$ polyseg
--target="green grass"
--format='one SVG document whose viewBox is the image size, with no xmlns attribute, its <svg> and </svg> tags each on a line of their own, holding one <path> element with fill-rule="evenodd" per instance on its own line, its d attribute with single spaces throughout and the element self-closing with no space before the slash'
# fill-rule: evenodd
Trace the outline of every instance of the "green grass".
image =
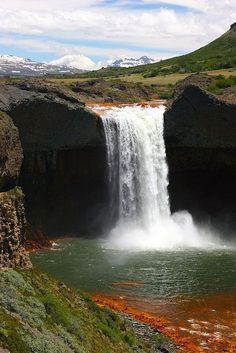
<svg viewBox="0 0 236 353">
<path fill-rule="evenodd" d="M 135 347 L 140 346 L 137 342 L 132 332 L 126 328 L 125 322 L 118 316 L 110 310 L 100 308 L 89 298 L 79 294 L 75 291 L 39 272 L 33 270 L 23 271 L 7 270 L 5 271 L 0 271 L 0 348 L 8 349 L 12 353 L 115 353 L 128 353 L 137 352 Z M 146 348 L 140 348 L 139 353 L 147 352 Z"/>
<path fill-rule="evenodd" d="M 133 74 L 141 74 L 145 78 L 150 78 L 162 75 L 165 75 L 177 73 L 190 73 L 203 71 L 227 69 L 236 67 L 236 33 L 232 31 L 229 31 L 209 44 L 191 53 L 161 61 L 157 63 L 129 68 L 104 68 L 97 71 L 90 72 L 80 75 L 81 78 L 92 77 L 116 77 Z"/>
<path fill-rule="evenodd" d="M 175 73 L 173 74 L 164 75 L 160 75 L 153 77 L 149 78 L 145 78 L 140 74 L 121 75 L 119 78 L 122 81 L 137 83 L 140 83 L 146 85 L 154 85 L 165 86 L 170 84 L 173 85 L 191 75 L 191 73 Z M 65 78 L 64 79 L 56 78 L 48 79 L 47 81 L 57 84 L 71 87 L 70 86 L 78 82 L 82 82 L 87 81 L 92 79 L 90 78 L 80 78 Z M 228 78 L 231 75 L 236 75 L 236 69 L 232 69 L 227 69 L 215 70 L 205 71 L 204 73 L 215 76 L 218 75 L 223 75 Z M 110 77 L 105 78 L 108 80 L 114 79 Z"/>
</svg>

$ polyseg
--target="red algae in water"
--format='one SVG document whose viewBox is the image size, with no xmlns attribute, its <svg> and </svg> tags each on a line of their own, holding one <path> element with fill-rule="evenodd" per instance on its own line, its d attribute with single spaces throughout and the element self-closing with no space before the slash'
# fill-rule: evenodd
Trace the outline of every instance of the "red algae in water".
<svg viewBox="0 0 236 353">
<path fill-rule="evenodd" d="M 236 353 L 236 294 L 221 294 L 211 295 L 194 298 L 184 298 L 173 301 L 169 300 L 152 301 L 141 298 L 112 296 L 105 296 L 97 294 L 92 296 L 98 305 L 108 306 L 114 310 L 122 312 L 130 315 L 136 319 L 153 327 L 172 339 L 185 351 L 189 353 L 203 353 L 207 352 L 216 353 L 226 352 L 231 353 Z"/>
</svg>

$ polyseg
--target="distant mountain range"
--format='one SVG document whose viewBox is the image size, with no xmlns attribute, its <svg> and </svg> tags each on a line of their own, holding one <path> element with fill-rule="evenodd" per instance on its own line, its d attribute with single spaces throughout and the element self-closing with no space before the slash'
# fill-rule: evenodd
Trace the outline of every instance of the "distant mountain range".
<svg viewBox="0 0 236 353">
<path fill-rule="evenodd" d="M 80 60 L 82 68 L 84 65 L 84 60 L 86 59 L 92 61 L 88 58 L 84 56 L 79 55 L 75 56 L 78 61 L 74 60 L 76 63 L 76 67 L 69 65 L 70 61 L 66 60 L 66 64 L 62 64 L 63 60 L 59 59 L 52 63 L 38 62 L 25 58 L 12 55 L 0 55 L 0 76 L 34 76 L 57 75 L 67 75 L 82 73 L 90 70 L 79 69 Z M 114 61 L 113 63 L 108 66 L 112 67 L 134 67 L 134 66 L 150 64 L 156 61 L 146 56 L 143 56 L 138 59 L 131 58 L 127 58 Z"/>
<path fill-rule="evenodd" d="M 0 55 L 0 76 L 6 75 L 15 76 L 42 76 L 50 74 L 54 75 L 61 74 L 75 74 L 80 73 L 85 71 L 64 65 L 60 66 L 58 65 L 54 65 L 47 63 L 43 63 L 34 61 L 20 57 L 11 55 Z"/>
<path fill-rule="evenodd" d="M 109 67 L 127 67 L 125 68 L 131 67 L 135 67 L 135 66 L 151 64 L 157 61 L 153 59 L 146 56 L 143 56 L 137 59 L 131 58 L 127 58 L 121 59 L 114 61 L 111 65 L 110 63 Z"/>
</svg>

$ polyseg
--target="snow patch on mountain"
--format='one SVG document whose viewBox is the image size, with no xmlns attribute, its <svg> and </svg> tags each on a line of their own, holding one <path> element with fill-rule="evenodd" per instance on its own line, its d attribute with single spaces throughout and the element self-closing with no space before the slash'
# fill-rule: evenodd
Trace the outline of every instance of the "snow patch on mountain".
<svg viewBox="0 0 236 353">
<path fill-rule="evenodd" d="M 76 68 L 69 67 L 65 65 L 54 65 L 50 63 L 44 63 L 38 62 L 28 59 L 12 55 L 0 55 L 0 76 L 6 75 L 5 76 L 9 75 L 20 76 L 42 76 L 50 74 L 54 75 L 57 74 L 72 74 L 79 73 L 83 70 L 79 70 Z"/>
<path fill-rule="evenodd" d="M 160 59 L 155 60 L 155 59 L 150 58 L 146 56 L 143 56 L 139 58 L 128 58 L 120 59 L 115 61 L 111 64 L 108 66 L 113 67 L 132 67 L 141 65 L 145 65 L 153 63 L 159 61 Z"/>
<path fill-rule="evenodd" d="M 64 74 L 75 74 L 87 71 L 93 70 L 97 70 L 103 67 L 131 67 L 153 63 L 160 60 L 155 60 L 150 58 L 146 56 L 143 56 L 137 59 L 133 58 L 125 58 L 114 60 L 116 61 L 110 59 L 106 61 L 96 63 L 88 57 L 84 55 L 80 54 L 72 54 L 70 55 L 66 55 L 62 57 L 52 61 L 48 63 L 44 62 L 37 62 L 30 59 L 12 55 L 0 55 L 0 76 L 5 76 L 9 75 L 18 76 L 38 76 Z"/>
</svg>

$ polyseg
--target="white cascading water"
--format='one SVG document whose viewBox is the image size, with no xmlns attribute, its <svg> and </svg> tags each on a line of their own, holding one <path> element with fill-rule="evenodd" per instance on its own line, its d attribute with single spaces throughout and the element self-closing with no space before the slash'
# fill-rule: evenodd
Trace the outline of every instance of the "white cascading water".
<svg viewBox="0 0 236 353">
<path fill-rule="evenodd" d="M 123 249 L 135 249 L 140 250 L 191 247 L 205 247 L 212 244 L 209 233 L 199 229 L 194 225 L 191 215 L 187 212 L 179 212 L 171 216 L 168 193 L 168 167 L 166 161 L 165 146 L 163 136 L 163 115 L 165 110 L 164 106 L 156 108 L 150 107 L 129 106 L 120 108 L 113 108 L 104 112 L 102 118 L 106 140 L 109 178 L 111 197 L 111 208 L 118 216 L 118 221 L 108 238 L 108 246 Z"/>
</svg>

